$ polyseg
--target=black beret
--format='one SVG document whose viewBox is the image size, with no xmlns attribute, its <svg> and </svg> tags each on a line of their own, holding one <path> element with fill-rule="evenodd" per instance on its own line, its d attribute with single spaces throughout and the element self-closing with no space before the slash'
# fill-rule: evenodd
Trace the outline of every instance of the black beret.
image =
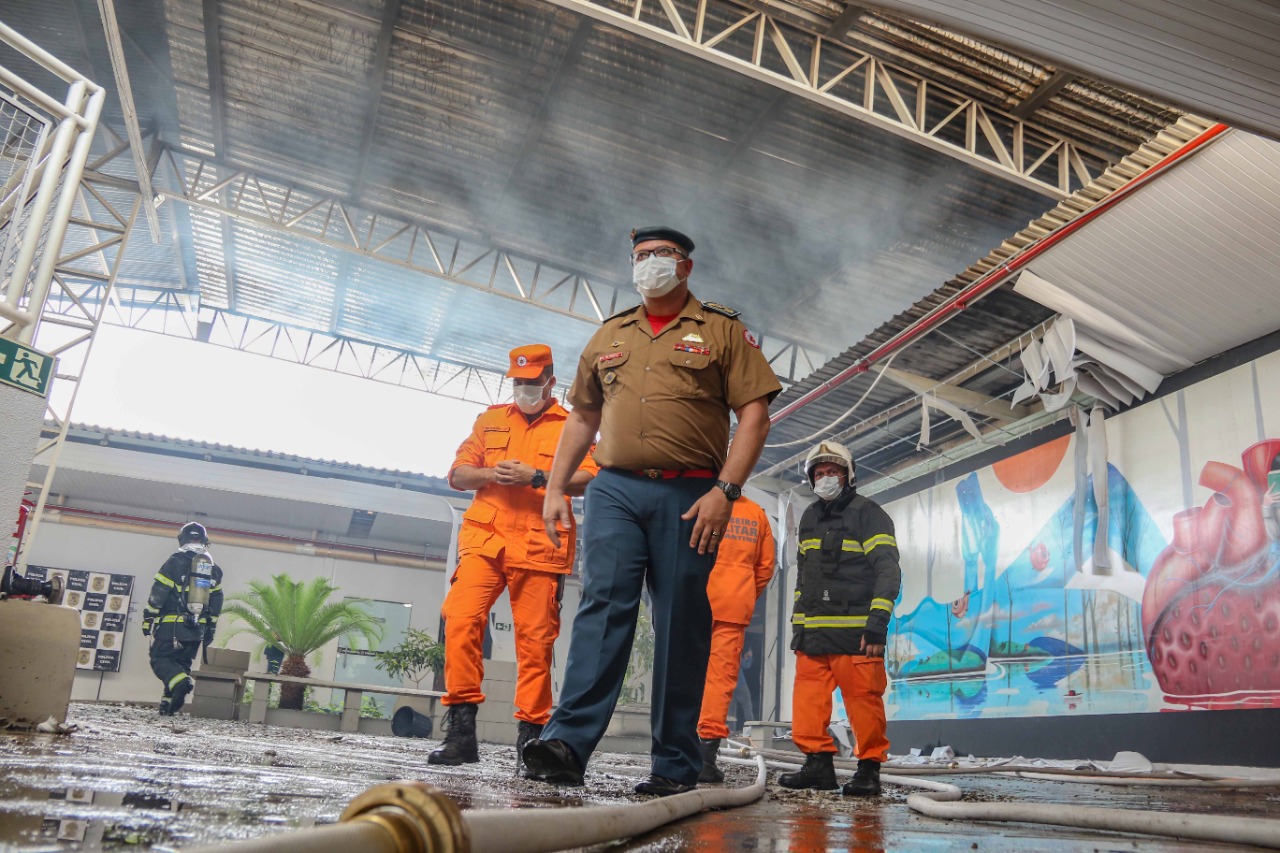
<svg viewBox="0 0 1280 853">
<path fill-rule="evenodd" d="M 672 228 L 665 226 L 648 226 L 631 230 L 631 238 L 633 247 L 642 242 L 654 240 L 665 240 L 673 242 L 680 246 L 686 253 L 690 253 L 694 250 L 695 246 L 692 240 L 684 234 Z"/>
</svg>

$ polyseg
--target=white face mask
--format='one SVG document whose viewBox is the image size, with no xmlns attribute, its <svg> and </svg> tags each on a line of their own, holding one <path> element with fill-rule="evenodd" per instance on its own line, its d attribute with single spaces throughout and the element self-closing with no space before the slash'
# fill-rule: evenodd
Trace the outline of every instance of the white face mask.
<svg viewBox="0 0 1280 853">
<path fill-rule="evenodd" d="M 813 489 L 814 493 L 821 499 L 826 500 L 832 500 L 838 496 L 843 490 L 839 477 L 835 476 L 828 476 L 817 479 L 814 484 Z"/>
<path fill-rule="evenodd" d="M 677 258 L 665 258 L 654 255 L 633 265 L 633 283 L 643 297 L 656 298 L 666 295 L 679 285 L 680 281 L 676 271 Z"/>
<path fill-rule="evenodd" d="M 545 393 L 550 384 L 550 379 L 541 386 L 516 385 L 513 390 L 513 401 L 522 412 L 528 415 L 537 414 L 541 409 Z"/>
</svg>

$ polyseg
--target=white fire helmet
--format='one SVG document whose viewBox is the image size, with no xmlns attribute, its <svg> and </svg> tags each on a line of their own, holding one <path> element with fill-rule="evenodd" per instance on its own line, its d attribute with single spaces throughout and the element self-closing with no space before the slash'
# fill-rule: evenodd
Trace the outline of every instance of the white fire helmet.
<svg viewBox="0 0 1280 853">
<path fill-rule="evenodd" d="M 810 451 L 804 463 L 804 469 L 810 486 L 814 486 L 814 469 L 818 463 L 825 461 L 835 462 L 845 467 L 847 472 L 847 481 L 851 486 L 856 480 L 856 466 L 848 449 L 843 445 L 835 441 L 827 440 L 821 442 Z"/>
</svg>

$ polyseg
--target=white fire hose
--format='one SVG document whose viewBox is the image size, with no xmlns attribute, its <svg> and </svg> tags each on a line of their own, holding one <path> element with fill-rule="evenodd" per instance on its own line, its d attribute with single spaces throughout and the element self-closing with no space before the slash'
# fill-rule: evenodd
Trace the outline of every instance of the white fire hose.
<svg viewBox="0 0 1280 853">
<path fill-rule="evenodd" d="M 629 805 L 547 809 L 495 809 L 461 812 L 446 795 L 422 783 L 403 782 L 380 785 L 361 794 L 345 809 L 339 824 L 231 843 L 193 848 L 194 853 L 295 853 L 342 850 L 352 853 L 549 853 L 629 838 L 707 809 L 737 807 L 758 801 L 765 793 L 766 765 L 763 756 L 746 762 L 758 768 L 756 782 L 745 788 L 698 788 L 689 792 Z"/>
<path fill-rule="evenodd" d="M 930 817 L 951 820 L 1027 822 L 1108 831 L 1186 838 L 1280 849 L 1280 820 L 1230 816 L 1141 811 L 1057 804 L 959 803 L 964 793 L 956 785 L 882 772 L 882 782 L 923 790 L 907 795 L 907 806 L 913 810 Z M 1053 770 L 1012 765 L 1000 765 L 978 768 L 918 768 L 926 774 L 1002 773 L 1028 778 L 1110 784 L 1180 786 L 1214 788 L 1280 787 L 1280 779 L 1174 778 L 1128 774 L 1117 777 L 1101 772 Z M 765 756 L 768 766 L 775 769 L 798 769 L 797 753 L 783 750 L 757 750 L 733 741 L 730 747 L 722 748 L 720 762 L 749 765 Z M 856 762 L 835 760 L 836 771 L 848 774 L 856 767 Z M 916 768 L 892 768 L 912 774 Z M 756 758 L 743 757 L 753 751 Z"/>
</svg>

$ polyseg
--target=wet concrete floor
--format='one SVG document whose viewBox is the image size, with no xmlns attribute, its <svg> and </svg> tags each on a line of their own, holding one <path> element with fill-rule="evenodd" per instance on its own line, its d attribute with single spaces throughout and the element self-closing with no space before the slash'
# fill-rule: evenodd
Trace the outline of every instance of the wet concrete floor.
<svg viewBox="0 0 1280 853">
<path fill-rule="evenodd" d="M 566 790 L 514 777 L 514 747 L 481 744 L 481 764 L 450 768 L 428 766 L 426 757 L 439 741 L 325 732 L 191 718 L 160 718 L 152 707 L 74 703 L 67 719 L 79 727 L 69 735 L 0 733 L 0 851 L 175 850 L 336 822 L 347 802 L 367 788 L 388 780 L 418 779 L 444 790 L 464 809 L 573 807 L 645 801 L 631 790 L 647 773 L 647 755 L 597 754 L 590 765 L 586 788 Z M 906 789 L 890 785 L 875 802 L 853 801 L 835 792 L 795 792 L 777 787 L 773 770 L 764 800 L 739 809 L 702 813 L 608 848 L 612 851 L 702 851 L 1079 851 L 1240 851 L 1245 847 L 1020 824 L 946 822 L 917 815 L 906 807 Z M 1280 818 L 1280 789 L 1253 789 L 1237 791 L 1123 787 L 976 775 L 945 778 L 964 789 L 966 801 L 1036 802 Z M 727 766 L 727 784 L 746 786 L 755 778 L 753 768 Z"/>
</svg>

